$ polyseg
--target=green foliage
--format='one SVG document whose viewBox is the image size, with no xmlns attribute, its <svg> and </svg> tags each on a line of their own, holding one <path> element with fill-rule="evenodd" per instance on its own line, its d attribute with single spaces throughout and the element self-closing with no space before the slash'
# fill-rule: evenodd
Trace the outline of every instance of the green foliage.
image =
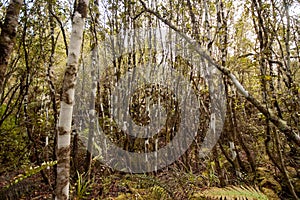
<svg viewBox="0 0 300 200">
<path fill-rule="evenodd" d="M 115 196 L 114 200 L 115 199 L 141 199 L 158 200 L 160 199 L 165 200 L 170 199 L 174 199 L 174 190 L 171 190 L 169 183 L 166 183 L 158 178 L 150 175 L 144 175 L 138 174 L 130 175 L 128 174 L 124 176 L 116 175 L 105 176 L 101 178 L 102 195 L 99 199 L 105 199 L 109 196 Z"/>
<path fill-rule="evenodd" d="M 87 199 L 90 194 L 90 192 L 93 186 L 93 180 L 88 180 L 84 173 L 82 174 L 80 174 L 77 170 L 77 180 L 75 186 L 76 191 L 75 198 L 76 199 Z"/>
<path fill-rule="evenodd" d="M 299 48 L 297 44 L 299 36 L 298 23 L 299 14 L 293 13 L 298 4 L 290 2 L 290 28 L 287 22 L 288 18 L 282 1 L 263 2 L 255 6 L 252 1 L 190 1 L 192 9 L 188 5 L 188 1 L 151 1 L 148 6 L 183 32 L 193 38 L 193 42 L 199 43 L 204 50 L 211 50 L 210 54 L 216 62 L 221 63 L 233 73 L 249 93 L 281 119 L 285 119 L 292 130 L 300 130 L 299 115 L 300 111 L 299 96 L 300 91 Z M 186 157 L 180 158 L 177 163 L 178 171 L 168 167 L 161 175 L 130 175 L 123 177 L 119 173 L 100 175 L 101 199 L 108 196 L 118 197 L 118 199 L 189 199 L 197 190 L 199 198 L 208 199 L 223 198 L 230 199 L 267 199 L 255 188 L 234 186 L 223 188 L 213 188 L 221 185 L 246 184 L 255 182 L 263 193 L 271 199 L 291 196 L 289 182 L 280 169 L 283 162 L 288 171 L 288 176 L 298 195 L 300 190 L 299 171 L 299 150 L 293 150 L 294 145 L 282 132 L 277 145 L 274 137 L 277 130 L 267 123 L 267 116 L 257 111 L 255 107 L 239 94 L 234 86 L 224 78 L 228 92 L 228 112 L 224 130 L 220 139 L 215 160 L 199 158 L 198 153 L 203 141 L 202 134 L 198 134 Z M 17 38 L 7 71 L 7 80 L 0 106 L 0 174 L 4 180 L 10 172 L 18 171 L 38 159 L 42 160 L 52 154 L 54 147 L 57 122 L 55 110 L 59 110 L 59 95 L 66 63 L 66 48 L 70 35 L 72 6 L 66 1 L 35 1 L 34 3 L 26 2 L 22 9 L 17 30 Z M 136 48 L 132 52 L 121 55 L 122 50 L 114 65 L 110 66 L 106 72 L 100 75 L 104 83 L 98 83 L 100 87 L 96 104 L 101 128 L 109 139 L 125 150 L 144 152 L 145 147 L 144 139 L 128 139 L 127 135 L 120 130 L 110 114 L 110 98 L 100 98 L 101 94 L 109 95 L 117 80 L 134 67 L 144 65 L 148 63 L 157 64 L 161 58 L 154 42 L 160 42 L 158 36 L 153 43 L 145 45 L 137 43 Z M 107 34 L 121 33 L 122 29 L 156 28 L 162 26 L 152 14 L 145 12 L 139 1 L 117 1 L 109 0 L 102 3 L 106 12 L 96 16 L 96 8 L 92 9 L 87 20 L 82 51 L 82 69 L 87 70 L 84 56 L 90 53 L 91 47 L 96 35 L 100 44 Z M 165 61 L 192 83 L 194 91 L 201 96 L 201 107 L 207 114 L 211 113 L 209 90 L 206 83 L 202 82 L 202 72 L 191 74 L 195 67 L 183 57 L 178 56 L 176 51 L 168 50 L 162 53 Z M 24 174 L 18 175 L 0 192 L 5 193 L 33 194 L 30 176 L 36 174 L 46 167 L 56 165 L 55 162 L 27 169 Z M 77 173 L 78 178 L 72 188 L 74 198 L 83 199 L 91 196 L 91 188 L 95 189 L 96 185 L 94 181 L 90 181 L 82 174 Z M 168 131 L 175 120 L 171 119 L 164 130 L 157 135 L 161 147 L 172 139 Z M 130 109 L 133 119 L 142 124 L 148 120 L 146 112 L 137 115 L 137 110 Z M 199 133 L 207 129 L 209 120 L 201 109 Z M 9 1 L 0 1 L 0 26 L 4 19 Z M 231 150 L 228 145 L 229 140 L 234 142 L 238 155 L 236 160 L 230 157 Z M 88 70 L 78 76 L 78 81 L 85 83 L 90 74 Z M 86 99 L 90 97 L 88 84 L 77 84 L 88 92 Z M 81 135 L 85 141 L 88 136 L 88 129 L 83 129 Z M 49 89 L 48 77 L 53 83 L 53 91 Z M 49 139 L 48 147 L 44 146 L 47 135 Z M 149 145 L 149 152 L 155 150 L 154 145 Z M 140 107 L 145 108 L 141 101 L 136 101 Z M 100 148 L 95 144 L 95 152 L 100 152 Z M 19 197 L 10 195 L 9 199 L 19 199 Z M 53 15 L 47 10 L 50 3 Z M 196 29 L 200 30 L 198 40 L 196 36 Z M 237 176 L 236 171 L 242 172 L 243 176 Z M 262 82 L 266 82 L 266 89 L 262 88 Z M 210 188 L 200 193 L 202 187 Z M 177 114 L 171 110 L 169 116 Z M 278 152 L 282 152 L 282 159 L 278 156 Z M 51 31 L 51 17 L 54 27 Z M 139 97 L 146 97 L 142 91 Z M 65 42 L 63 38 L 63 31 L 66 35 Z M 195 14 L 195 23 L 191 18 Z M 6 199 L 0 193 L 0 199 Z M 80 95 L 81 101 L 86 96 Z M 53 106 L 52 96 L 56 102 Z M 79 109 L 80 100 L 76 104 Z M 101 157 L 101 153 L 93 159 Z M 74 123 L 74 130 L 78 126 Z"/>
<path fill-rule="evenodd" d="M 47 169 L 45 168 L 51 167 L 57 164 L 57 161 L 48 161 L 50 162 L 46 162 L 42 163 L 42 165 L 34 167 L 30 167 L 26 170 L 24 174 L 20 174 L 17 176 L 13 178 L 13 180 L 0 191 L 0 199 L 19 199 L 19 197 L 26 193 L 30 194 L 33 187 L 33 184 L 29 184 L 24 180 L 27 180 L 27 178 L 38 173 L 42 170 Z"/>
<path fill-rule="evenodd" d="M 0 153 L 0 161 L 1 165 L 0 174 L 4 172 L 9 168 L 11 170 L 17 168 L 21 165 L 26 164 L 26 163 L 28 156 L 26 149 L 26 137 L 22 132 L 22 127 L 18 126 L 17 123 L 17 119 L 12 113 L 3 123 L 0 128 L 0 139 L 1 137 L 0 144 L 1 148 Z M 6 107 L 5 103 L 0 106 L 0 119 L 4 114 Z"/>
<path fill-rule="evenodd" d="M 24 172 L 26 173 L 22 174 L 21 174 L 15 177 L 8 186 L 5 186 L 8 188 L 13 185 L 18 183 L 29 177 L 38 173 L 42 170 L 47 169 L 45 168 L 51 167 L 57 164 L 57 161 L 48 161 L 50 162 L 45 162 L 43 163 L 39 166 L 33 167 L 29 167 L 29 169 Z"/>
<path fill-rule="evenodd" d="M 199 194 L 196 194 L 195 197 L 203 198 L 217 199 L 226 200 L 224 199 L 230 200 L 230 199 L 234 200 L 238 199 L 237 200 L 241 199 L 241 200 L 245 199 L 252 200 L 268 200 L 267 196 L 262 193 L 258 188 L 255 188 L 247 186 L 246 187 L 240 186 L 227 186 L 229 187 L 221 188 L 217 188 L 215 187 L 209 188 L 205 190 Z"/>
<path fill-rule="evenodd" d="M 173 197 L 173 193 L 171 188 L 166 184 L 160 181 L 154 177 L 145 175 L 137 175 L 138 178 L 142 179 L 148 183 L 153 184 L 154 187 L 159 187 L 161 189 L 159 190 L 164 190 L 164 193 L 165 194 L 167 194 L 171 196 L 172 197 Z M 159 194 L 163 194 L 163 193 L 159 193 Z M 159 188 L 155 188 L 157 189 Z"/>
<path fill-rule="evenodd" d="M 152 199 L 165 199 L 169 198 L 169 196 L 168 192 L 165 190 L 166 189 L 160 186 L 156 185 L 154 186 L 150 189 L 152 193 L 151 192 L 151 196 L 154 198 Z"/>
</svg>

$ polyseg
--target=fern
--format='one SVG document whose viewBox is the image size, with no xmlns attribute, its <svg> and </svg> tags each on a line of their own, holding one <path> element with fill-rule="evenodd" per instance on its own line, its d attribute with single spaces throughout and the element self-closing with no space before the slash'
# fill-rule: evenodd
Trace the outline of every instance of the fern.
<svg viewBox="0 0 300 200">
<path fill-rule="evenodd" d="M 30 167 L 26 170 L 24 174 L 20 174 L 12 179 L 10 183 L 3 187 L 3 188 L 0 192 L 0 199 L 19 199 L 19 197 L 26 193 L 30 194 L 32 189 L 33 189 L 33 183 L 29 183 L 27 178 L 40 172 L 40 171 L 53 166 L 57 164 L 57 161 L 48 161 L 50 162 L 45 162 L 43 163 L 39 166 L 34 167 Z"/>
<path fill-rule="evenodd" d="M 236 200 L 246 200 L 244 199 L 251 200 L 268 200 L 267 196 L 260 191 L 259 190 L 259 189 L 247 186 L 246 187 L 240 186 L 230 186 L 223 188 L 219 188 L 213 187 L 205 190 L 199 194 L 199 197 L 203 197 L 212 199 L 231 200 L 229 199 Z"/>
<path fill-rule="evenodd" d="M 154 186 L 150 189 L 152 193 L 153 194 L 151 194 L 154 199 L 165 199 L 169 198 L 169 194 L 168 193 L 165 189 L 161 187 L 156 185 L 157 186 Z"/>
<path fill-rule="evenodd" d="M 57 161 L 48 161 L 50 162 L 46 162 L 42 163 L 40 166 L 33 167 L 35 168 L 31 167 L 27 170 L 26 170 L 24 174 L 19 174 L 18 176 L 14 177 L 14 179 L 10 182 L 11 183 L 4 188 L 8 188 L 14 185 L 15 184 L 16 184 L 29 177 L 36 174 L 45 169 L 49 167 L 51 167 L 57 164 Z"/>
<path fill-rule="evenodd" d="M 167 193 L 168 193 L 170 197 L 175 198 L 173 191 L 167 184 L 163 183 L 156 179 L 150 176 L 142 175 L 137 175 L 135 176 L 142 180 L 146 180 L 148 183 L 152 183 L 154 187 L 156 186 L 162 189 Z"/>
</svg>

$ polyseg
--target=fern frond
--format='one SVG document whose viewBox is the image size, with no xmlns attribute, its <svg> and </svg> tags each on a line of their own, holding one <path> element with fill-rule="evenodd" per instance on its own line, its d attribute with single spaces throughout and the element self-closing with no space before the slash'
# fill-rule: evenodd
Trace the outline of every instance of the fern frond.
<svg viewBox="0 0 300 200">
<path fill-rule="evenodd" d="M 214 187 L 207 189 L 200 193 L 200 197 L 210 198 L 212 199 L 231 200 L 229 199 L 238 200 L 246 200 L 244 199 L 251 200 L 268 200 L 267 196 L 264 194 L 257 188 L 246 186 L 245 187 L 241 186 L 227 186 L 229 187 L 222 188 L 218 188 Z"/>
<path fill-rule="evenodd" d="M 154 186 L 150 189 L 152 193 L 152 195 L 154 199 L 167 199 L 169 196 L 168 192 L 165 189 L 161 187 L 156 185 L 157 186 Z"/>
<path fill-rule="evenodd" d="M 144 175 L 137 175 L 135 176 L 142 180 L 146 180 L 148 183 L 152 183 L 154 185 L 152 186 L 157 186 L 161 188 L 169 194 L 169 196 L 172 196 L 170 197 L 175 198 L 174 195 L 173 190 L 166 184 L 153 177 Z"/>
<path fill-rule="evenodd" d="M 26 182 L 27 178 L 36 174 L 40 172 L 40 171 L 53 166 L 57 164 L 57 161 L 48 161 L 50 162 L 45 162 L 43 163 L 39 166 L 34 167 L 30 167 L 26 170 L 24 174 L 20 174 L 12 179 L 10 183 L 3 187 L 0 191 L 0 199 L 19 199 L 19 197 L 26 193 L 30 194 L 32 189 L 33 189 L 33 183 Z"/>
<path fill-rule="evenodd" d="M 26 170 L 24 174 L 19 174 L 18 176 L 14 177 L 14 179 L 9 183 L 11 184 L 6 185 L 5 188 L 8 188 L 15 184 L 19 183 L 20 182 L 29 177 L 38 173 L 42 170 L 47 169 L 45 168 L 51 167 L 57 164 L 57 161 L 48 161 L 43 163 L 39 166 L 37 166 L 33 168 L 31 167 L 27 170 Z"/>
</svg>

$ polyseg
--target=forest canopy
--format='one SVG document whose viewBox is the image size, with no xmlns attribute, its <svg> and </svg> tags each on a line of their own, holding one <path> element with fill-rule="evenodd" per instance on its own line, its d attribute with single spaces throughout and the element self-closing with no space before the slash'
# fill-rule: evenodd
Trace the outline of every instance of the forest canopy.
<svg viewBox="0 0 300 200">
<path fill-rule="evenodd" d="M 300 195 L 300 6 L 299 0 L 165 0 L 94 0 L 62 0 L 0 0 L 0 199 L 50 199 L 54 197 L 58 199 L 282 199 L 299 199 Z"/>
</svg>

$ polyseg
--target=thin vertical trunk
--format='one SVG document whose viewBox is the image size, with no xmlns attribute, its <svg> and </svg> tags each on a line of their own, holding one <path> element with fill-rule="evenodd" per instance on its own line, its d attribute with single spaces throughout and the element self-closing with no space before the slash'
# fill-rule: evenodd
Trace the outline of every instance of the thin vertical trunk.
<svg viewBox="0 0 300 200">
<path fill-rule="evenodd" d="M 99 46 L 95 45 L 92 51 L 92 64 L 91 62 L 92 68 L 91 74 L 92 82 L 92 88 L 90 98 L 89 119 L 90 120 L 89 127 L 89 131 L 88 142 L 87 151 L 86 164 L 85 169 L 88 175 L 88 178 L 90 175 L 90 171 L 92 159 L 93 149 L 94 140 L 95 124 L 96 121 L 95 116 L 96 118 L 95 111 L 95 102 L 97 90 L 97 78 L 96 69 L 98 62 L 98 47 Z"/>
<path fill-rule="evenodd" d="M 0 43 L 0 100 L 4 92 L 4 87 L 5 77 L 9 60 L 15 43 L 15 40 L 17 33 L 18 20 L 20 11 L 23 1 L 21 0 L 11 0 L 7 10 L 6 16 L 4 20 L 4 23 L 1 28 Z"/>
<path fill-rule="evenodd" d="M 291 78 L 291 71 L 290 67 L 291 63 L 290 54 L 291 56 L 290 47 L 290 34 L 291 30 L 290 21 L 289 6 L 287 0 L 283 0 L 284 7 L 286 20 L 287 21 L 286 28 L 285 42 L 286 52 L 286 56 L 285 60 L 286 66 L 286 71 L 288 75 L 289 80 L 289 87 L 292 87 L 292 82 L 293 80 Z"/>
<path fill-rule="evenodd" d="M 196 41 L 200 42 L 200 38 L 199 29 L 198 23 L 196 19 L 195 13 L 194 13 L 192 4 L 190 0 L 187 0 L 187 5 L 189 9 L 189 13 L 191 20 L 193 28 L 193 36 L 195 40 L 196 38 Z"/>
<path fill-rule="evenodd" d="M 220 46 L 219 51 L 221 54 L 221 64 L 224 68 L 226 66 L 227 52 L 227 42 L 228 35 L 227 37 L 228 32 L 227 27 L 227 20 L 225 17 L 224 10 L 224 6 L 222 0 L 218 0 L 216 1 L 217 21 L 217 32 L 219 32 L 219 42 Z M 240 175 L 239 165 L 237 160 L 236 158 L 238 154 L 235 147 L 234 142 L 236 135 L 235 127 L 231 127 L 231 130 L 229 138 L 230 148 L 232 154 L 233 166 L 236 172 L 236 175 Z M 221 186 L 224 187 L 225 185 L 225 179 L 220 166 L 219 161 L 217 148 L 214 149 L 216 149 L 213 153 L 215 158 L 217 170 L 219 171 L 219 175 Z M 228 90 L 226 90 L 226 93 L 228 93 Z M 228 101 L 227 104 L 229 105 Z M 232 120 L 232 118 L 229 119 Z"/>
<path fill-rule="evenodd" d="M 203 0 L 204 10 L 205 11 L 204 14 L 204 26 L 205 36 L 204 43 L 207 47 L 207 52 L 208 52 L 210 56 L 212 52 L 212 47 L 213 41 L 211 31 L 211 27 L 209 21 L 209 11 L 208 4 L 207 0 Z"/>
<path fill-rule="evenodd" d="M 99 62 L 98 49 L 97 28 L 98 22 L 99 24 L 98 19 L 100 15 L 99 10 L 99 2 L 96 0 L 94 2 L 94 6 L 95 18 L 91 13 L 92 19 L 91 30 L 93 37 L 92 51 L 91 60 L 91 73 L 92 85 L 90 97 L 89 118 L 90 121 L 89 126 L 89 132 L 88 141 L 85 170 L 87 174 L 87 177 L 90 178 L 90 170 L 92 161 L 93 149 L 94 142 L 95 124 L 97 122 L 96 117 L 96 109 L 95 111 L 96 97 L 97 92 L 98 76 L 97 69 Z"/>
<path fill-rule="evenodd" d="M 77 78 L 78 64 L 81 50 L 83 34 L 84 26 L 84 22 L 87 15 L 88 0 L 79 0 L 75 10 L 73 20 L 71 37 L 70 41 L 68 58 L 63 83 L 63 88 L 60 107 L 60 112 L 58 126 L 57 151 L 57 161 L 58 159 L 57 168 L 56 195 L 56 199 L 61 200 L 69 199 L 69 188 L 70 166 L 70 139 L 72 118 L 74 99 L 76 79 Z"/>
<path fill-rule="evenodd" d="M 49 86 L 50 92 L 50 96 L 52 105 L 54 122 L 53 126 L 54 138 L 54 146 L 52 158 L 53 160 L 57 160 L 56 155 L 57 134 L 58 112 L 56 101 L 56 89 L 53 80 L 53 71 L 54 57 L 56 44 L 54 35 L 55 31 L 55 26 L 54 19 L 51 13 L 52 13 L 53 6 L 54 1 L 50 0 L 48 1 L 49 21 L 51 37 L 51 54 L 49 58 L 49 63 L 46 76 L 47 76 L 47 81 Z M 55 164 L 53 171 L 54 169 L 54 174 L 56 178 L 56 168 L 57 166 Z M 55 186 L 55 182 L 53 187 L 54 188 Z"/>
<path fill-rule="evenodd" d="M 281 148 L 280 148 L 281 146 L 279 136 L 277 132 L 278 131 L 274 129 L 273 131 L 275 135 L 275 143 L 276 149 L 278 153 L 278 158 L 280 162 L 281 172 L 282 170 L 283 175 L 287 182 L 287 186 L 291 193 L 295 199 L 300 199 L 295 191 L 294 187 L 290 178 L 288 174 L 288 173 L 284 160 L 282 152 L 283 152 Z"/>
</svg>

